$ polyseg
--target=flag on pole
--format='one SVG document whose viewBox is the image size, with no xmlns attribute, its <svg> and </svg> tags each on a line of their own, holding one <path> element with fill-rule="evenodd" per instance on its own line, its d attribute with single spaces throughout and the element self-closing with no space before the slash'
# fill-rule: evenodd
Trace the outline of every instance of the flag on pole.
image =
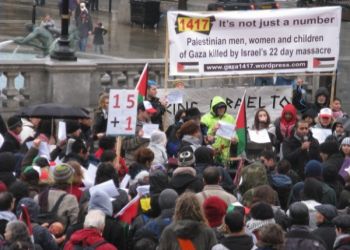
<svg viewBox="0 0 350 250">
<path fill-rule="evenodd" d="M 147 95 L 147 91 L 148 73 L 148 63 L 146 63 L 142 72 L 139 79 L 137 84 L 135 90 L 137 90 L 138 94 L 138 103 L 140 103 L 144 100 L 145 100 Z"/>
<path fill-rule="evenodd" d="M 122 208 L 116 216 L 120 221 L 125 223 L 129 225 L 131 225 L 131 224 L 133 220 L 138 214 L 139 211 L 140 197 L 138 193 L 127 205 Z"/>
<path fill-rule="evenodd" d="M 23 204 L 21 204 L 21 207 L 22 211 L 19 219 L 24 222 L 27 226 L 29 235 L 32 242 L 33 244 L 34 242 L 34 238 L 33 234 L 32 225 L 30 219 L 30 217 L 27 206 Z"/>
<path fill-rule="evenodd" d="M 236 123 L 236 132 L 238 139 L 237 155 L 241 155 L 245 150 L 247 141 L 246 119 L 246 110 L 245 99 L 246 93 L 245 91 L 241 101 L 237 116 Z"/>
</svg>

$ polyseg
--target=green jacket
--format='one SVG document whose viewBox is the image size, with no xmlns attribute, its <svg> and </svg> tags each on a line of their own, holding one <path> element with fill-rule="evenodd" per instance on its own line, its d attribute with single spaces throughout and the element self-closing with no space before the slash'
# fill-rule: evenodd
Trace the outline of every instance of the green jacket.
<svg viewBox="0 0 350 250">
<path fill-rule="evenodd" d="M 218 122 L 221 121 L 228 123 L 234 124 L 235 120 L 233 116 L 226 113 L 221 117 L 218 117 L 215 113 L 214 108 L 217 104 L 222 103 L 226 104 L 227 105 L 224 99 L 225 98 L 223 98 L 219 96 L 215 96 L 212 101 L 210 109 L 210 112 L 204 115 L 201 119 L 201 123 L 202 123 L 208 127 L 208 135 L 214 135 L 213 130 L 213 129 Z M 216 136 L 214 144 L 212 145 L 214 149 L 222 149 L 222 152 L 219 157 L 221 158 L 223 163 L 224 163 L 229 160 L 230 156 L 230 140 L 223 138 L 219 136 Z"/>
</svg>

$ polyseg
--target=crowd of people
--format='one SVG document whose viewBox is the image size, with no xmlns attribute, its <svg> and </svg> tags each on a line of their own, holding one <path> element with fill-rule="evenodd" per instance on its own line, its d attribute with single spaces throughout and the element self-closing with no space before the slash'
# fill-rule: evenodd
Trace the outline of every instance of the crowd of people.
<svg viewBox="0 0 350 250">
<path fill-rule="evenodd" d="M 237 154 L 237 149 L 240 142 L 236 134 L 229 138 L 218 135 L 221 122 L 235 124 L 235 117 L 230 114 L 224 98 L 216 95 L 210 102 L 210 111 L 204 115 L 195 107 L 178 111 L 174 118 L 174 123 L 167 127 L 163 120 L 168 102 L 157 97 L 157 83 L 149 79 L 146 98 L 137 105 L 137 127 L 134 136 L 124 136 L 121 143 L 121 151 L 117 150 L 116 138 L 106 134 L 108 116 L 109 96 L 106 92 L 99 96 L 99 106 L 91 117 L 86 109 L 86 118 L 64 120 L 66 139 L 58 139 L 53 119 L 11 116 L 6 121 L 0 120 L 0 184 L 0 249 L 66 249 L 173 250 L 282 249 L 350 249 L 350 139 L 347 126 L 348 116 L 341 108 L 341 101 L 337 99 L 330 100 L 328 90 L 322 87 L 315 93 L 315 103 L 308 103 L 304 97 L 302 84 L 294 85 L 292 103 L 285 105 L 279 117 L 273 122 L 267 109 L 256 109 L 254 124 L 248 124 L 250 129 L 269 133 L 269 142 L 257 143 L 248 136 L 245 153 Z M 144 136 L 143 125 L 152 123 L 158 124 L 160 129 L 152 132 L 149 139 Z M 323 129 L 328 135 L 322 142 L 313 136 L 312 129 Z M 92 167 L 96 168 L 93 183 L 86 182 Z M 106 183 L 112 183 L 113 193 L 105 190 Z"/>
</svg>

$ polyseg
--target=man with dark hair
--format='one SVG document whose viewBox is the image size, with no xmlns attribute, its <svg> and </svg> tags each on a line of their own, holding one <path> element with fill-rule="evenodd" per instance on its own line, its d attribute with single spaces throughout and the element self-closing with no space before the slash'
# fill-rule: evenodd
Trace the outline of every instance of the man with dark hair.
<svg viewBox="0 0 350 250">
<path fill-rule="evenodd" d="M 161 101 L 157 96 L 157 89 L 158 85 L 156 81 L 152 80 L 148 80 L 147 85 L 147 99 L 152 105 L 156 111 L 152 116 L 151 119 L 152 123 L 159 124 L 159 128 L 163 131 L 163 123 L 162 119 L 165 112 L 166 112 L 166 108 L 167 104 L 165 101 Z"/>
<path fill-rule="evenodd" d="M 293 168 L 298 174 L 302 178 L 304 178 L 304 167 L 309 160 L 320 160 L 319 151 L 319 144 L 317 140 L 313 138 L 309 128 L 309 124 L 305 121 L 301 120 L 296 123 L 295 128 L 295 132 L 288 138 L 283 142 L 283 158 L 288 160 L 291 164 Z"/>
<path fill-rule="evenodd" d="M 332 221 L 336 228 L 336 231 L 337 237 L 334 244 L 334 249 L 337 250 L 349 250 L 350 248 L 350 215 L 346 214 L 347 215 L 340 215 L 334 218 Z"/>
<path fill-rule="evenodd" d="M 202 192 L 196 194 L 197 197 L 201 205 L 203 204 L 205 199 L 212 196 L 217 196 L 223 200 L 229 205 L 237 201 L 236 197 L 229 193 L 224 190 L 219 184 L 221 179 L 220 170 L 216 167 L 208 167 L 204 170 L 203 175 L 204 187 Z"/>
<path fill-rule="evenodd" d="M 271 150 L 265 150 L 261 152 L 260 156 L 260 160 L 265 167 L 266 168 L 268 180 L 270 185 L 272 185 L 272 176 L 275 172 L 276 168 L 276 154 Z"/>
<path fill-rule="evenodd" d="M 77 139 L 73 141 L 70 147 L 71 147 L 70 153 L 65 156 L 64 161 L 65 162 L 72 161 L 76 161 L 82 166 L 86 168 L 88 168 L 89 164 L 88 157 L 88 149 L 84 141 L 80 139 Z"/>
<path fill-rule="evenodd" d="M 211 249 L 214 250 L 226 250 L 235 249 L 244 250 L 248 250 L 252 249 L 254 245 L 253 242 L 252 237 L 246 234 L 245 232 L 244 225 L 245 225 L 244 221 L 244 217 L 241 213 L 236 211 L 237 212 L 229 212 L 225 217 L 225 224 L 229 233 L 221 242 L 221 243 L 216 245 Z"/>
<path fill-rule="evenodd" d="M 18 116 L 11 116 L 7 121 L 7 125 L 8 129 L 7 132 L 3 135 L 4 137 L 4 142 L 0 149 L 0 152 L 7 152 L 16 153 L 20 151 L 21 144 L 20 133 L 21 133 L 23 124 L 20 117 Z"/>
<path fill-rule="evenodd" d="M 309 232 L 309 227 L 308 229 L 309 221 L 309 212 L 308 207 L 304 204 L 300 202 L 296 202 L 291 205 L 289 211 L 289 215 L 291 223 L 290 230 L 286 234 L 285 250 L 297 250 L 301 249 L 316 250 L 326 250 L 326 246 L 324 242 L 316 236 Z"/>
<path fill-rule="evenodd" d="M 13 195 L 9 192 L 3 192 L 1 193 L 0 194 L 0 234 L 3 235 L 4 235 L 6 226 L 8 222 L 12 221 L 17 219 L 15 214 L 11 212 L 13 210 L 14 206 L 14 200 L 15 202 Z"/>
</svg>

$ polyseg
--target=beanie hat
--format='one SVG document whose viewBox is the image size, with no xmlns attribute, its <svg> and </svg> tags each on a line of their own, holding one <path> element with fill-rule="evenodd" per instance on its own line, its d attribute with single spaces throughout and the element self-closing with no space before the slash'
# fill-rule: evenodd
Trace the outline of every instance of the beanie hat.
<svg viewBox="0 0 350 250">
<path fill-rule="evenodd" d="M 9 130 L 12 130 L 19 126 L 22 126 L 22 122 L 20 117 L 18 116 L 11 116 L 7 121 L 7 125 Z"/>
<path fill-rule="evenodd" d="M 39 206 L 32 198 L 27 197 L 20 199 L 17 205 L 16 212 L 18 219 L 22 212 L 22 206 L 20 205 L 24 205 L 27 207 L 30 219 L 32 220 L 30 221 L 36 222 L 40 211 L 40 207 Z"/>
<path fill-rule="evenodd" d="M 338 212 L 337 211 L 336 207 L 330 204 L 324 204 L 316 206 L 315 205 L 315 209 L 321 214 L 329 221 L 330 221 L 335 217 L 336 217 Z"/>
<path fill-rule="evenodd" d="M 220 226 L 223 222 L 223 219 L 226 213 L 227 207 L 227 205 L 225 201 L 224 201 L 220 198 L 216 196 L 211 196 L 204 201 L 203 205 L 204 213 L 206 217 L 208 220 L 210 227 L 216 227 Z"/>
<path fill-rule="evenodd" d="M 88 210 L 92 210 L 95 209 L 100 210 L 105 214 L 109 216 L 112 216 L 113 214 L 113 208 L 111 200 L 110 202 L 110 197 L 103 191 L 99 190 L 95 190 L 91 195 L 90 202 L 89 200 Z"/>
<path fill-rule="evenodd" d="M 320 162 L 316 160 L 309 160 L 306 165 L 304 170 L 305 176 L 306 177 L 317 177 L 322 176 L 322 166 Z"/>
<path fill-rule="evenodd" d="M 346 137 L 342 140 L 341 145 L 341 146 L 346 145 L 350 145 L 350 137 Z"/>
<path fill-rule="evenodd" d="M 74 120 L 67 120 L 65 121 L 66 125 L 66 133 L 69 134 L 73 133 L 78 130 L 80 129 L 80 123 L 78 121 Z"/>
<path fill-rule="evenodd" d="M 319 149 L 321 153 L 324 153 L 330 156 L 331 155 L 335 154 L 335 153 L 339 152 L 338 147 L 338 143 L 335 141 L 327 141 L 325 142 L 321 144 L 320 143 Z"/>
<path fill-rule="evenodd" d="M 184 149 L 180 151 L 178 157 L 178 163 L 180 167 L 189 166 L 193 166 L 195 163 L 195 157 L 192 149 L 189 145 L 189 147 L 183 148 Z"/>
<path fill-rule="evenodd" d="M 176 191 L 172 189 L 164 189 L 160 194 L 158 200 L 159 206 L 161 210 L 174 208 L 176 203 L 176 199 L 178 198 L 178 195 Z"/>
<path fill-rule="evenodd" d="M 153 86 L 157 87 L 158 84 L 157 83 L 155 80 L 148 80 L 147 83 L 148 88 L 149 87 L 153 87 Z"/>
<path fill-rule="evenodd" d="M 74 171 L 72 167 L 70 165 L 63 163 L 61 163 L 54 168 L 53 173 L 53 178 L 56 183 L 71 183 L 73 178 Z"/>
<path fill-rule="evenodd" d="M 9 152 L 4 152 L 0 153 L 0 172 L 11 172 L 11 173 L 15 171 L 16 160 L 14 154 L 13 154 Z"/>
</svg>

